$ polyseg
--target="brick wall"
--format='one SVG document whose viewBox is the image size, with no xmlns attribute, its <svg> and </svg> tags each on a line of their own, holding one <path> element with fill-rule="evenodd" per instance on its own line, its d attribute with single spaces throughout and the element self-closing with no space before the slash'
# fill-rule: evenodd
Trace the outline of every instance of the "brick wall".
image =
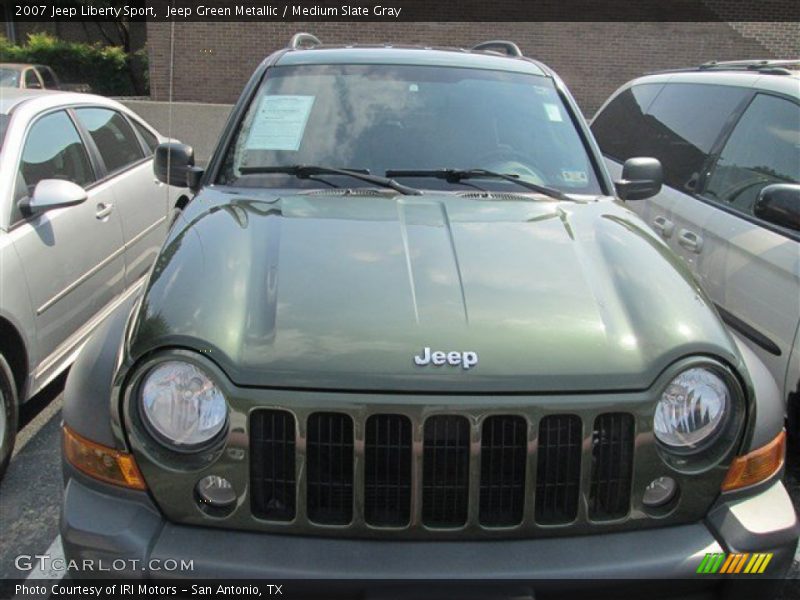
<svg viewBox="0 0 800 600">
<path fill-rule="evenodd" d="M 800 58 L 800 23 L 796 22 L 730 22 L 731 27 L 747 38 L 755 39 L 774 55 L 781 58 L 794 59 Z"/>
<path fill-rule="evenodd" d="M 743 30 L 725 22 L 681 23 L 621 22 L 533 22 L 363 23 L 326 22 L 322 23 L 252 22 L 213 23 L 190 22 L 180 24 L 148 23 L 148 43 L 151 67 L 151 96 L 161 101 L 169 97 L 171 31 L 174 50 L 173 100 L 227 103 L 235 101 L 251 72 L 266 55 L 286 45 L 292 34 L 298 31 L 310 31 L 327 43 L 418 43 L 467 47 L 488 39 L 509 39 L 518 43 L 525 54 L 543 61 L 558 72 L 573 92 L 585 114 L 590 117 L 607 96 L 622 83 L 646 72 L 698 64 L 711 60 L 784 57 L 784 44 L 799 43 L 787 28 L 788 39 L 773 41 L 751 32 L 743 36 Z"/>
<path fill-rule="evenodd" d="M 721 19 L 729 23 L 733 29 L 746 38 L 757 40 L 771 53 L 782 58 L 795 59 L 800 58 L 800 4 L 794 3 L 755 2 L 751 0 L 703 0 L 703 4 Z M 782 21 L 775 21 L 782 18 Z"/>
</svg>

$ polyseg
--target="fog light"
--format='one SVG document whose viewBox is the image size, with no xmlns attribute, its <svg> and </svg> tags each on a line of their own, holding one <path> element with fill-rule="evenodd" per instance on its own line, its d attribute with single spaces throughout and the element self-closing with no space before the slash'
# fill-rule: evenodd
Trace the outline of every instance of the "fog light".
<svg viewBox="0 0 800 600">
<path fill-rule="evenodd" d="M 672 477 L 662 476 L 652 481 L 645 489 L 642 501 L 645 506 L 651 508 L 655 508 L 663 506 L 669 503 L 676 495 L 678 488 L 677 482 Z"/>
<path fill-rule="evenodd" d="M 197 484 L 196 489 L 198 495 L 201 500 L 211 506 L 217 508 L 227 508 L 232 506 L 236 500 L 236 495 L 232 485 L 228 480 L 222 477 L 214 475 L 209 475 L 200 480 Z"/>
</svg>

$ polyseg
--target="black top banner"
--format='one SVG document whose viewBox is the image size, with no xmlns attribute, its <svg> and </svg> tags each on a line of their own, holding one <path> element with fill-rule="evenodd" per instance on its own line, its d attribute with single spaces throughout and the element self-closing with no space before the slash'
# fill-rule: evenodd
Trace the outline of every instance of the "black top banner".
<svg viewBox="0 0 800 600">
<path fill-rule="evenodd" d="M 1 0 L 5 20 L 26 22 L 69 21 L 153 21 L 157 22 L 218 21 L 337 21 L 348 22 L 371 21 L 394 22 L 426 21 L 443 22 L 473 21 L 518 22 L 571 21 L 702 22 L 725 21 L 800 22 L 800 2 L 796 0 L 635 0 L 594 1 L 590 0 L 365 0 L 313 1 L 301 0 L 217 0 L 199 1 L 177 0 L 40 0 Z"/>
</svg>

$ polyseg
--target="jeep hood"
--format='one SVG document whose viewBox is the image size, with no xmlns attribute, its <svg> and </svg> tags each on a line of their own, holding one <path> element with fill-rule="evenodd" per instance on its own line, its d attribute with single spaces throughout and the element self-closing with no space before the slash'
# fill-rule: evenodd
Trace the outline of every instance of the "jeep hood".
<svg viewBox="0 0 800 600">
<path fill-rule="evenodd" d="M 241 190 L 237 195 L 211 189 L 194 199 L 172 231 L 154 267 L 127 342 L 131 361 L 160 348 L 193 348 L 218 364 L 236 385 L 341 390 L 464 392 L 541 392 L 646 389 L 673 360 L 698 352 L 738 363 L 735 347 L 706 298 L 683 266 L 634 214 L 613 201 L 559 202 L 521 198 L 477 198 L 435 193 L 423 196 L 306 194 L 260 199 Z M 413 359 L 427 347 L 433 351 L 477 353 L 478 363 L 467 370 L 462 365 L 418 366 Z"/>
</svg>

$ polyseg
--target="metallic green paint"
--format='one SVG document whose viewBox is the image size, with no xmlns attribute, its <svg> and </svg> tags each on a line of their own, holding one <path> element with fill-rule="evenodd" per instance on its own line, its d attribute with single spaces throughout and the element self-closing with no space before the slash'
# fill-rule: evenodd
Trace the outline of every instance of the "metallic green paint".
<svg viewBox="0 0 800 600">
<path fill-rule="evenodd" d="M 738 352 L 703 292 L 685 268 L 633 213 L 611 199 L 583 202 L 557 202 L 535 198 L 511 200 L 469 198 L 435 192 L 412 198 L 304 194 L 266 197 L 250 191 L 209 188 L 189 204 L 183 220 L 173 228 L 150 277 L 128 348 L 131 361 L 164 347 L 191 348 L 216 362 L 236 385 L 306 389 L 486 393 L 575 392 L 648 389 L 666 366 L 687 355 L 712 355 L 738 367 Z M 415 367 L 412 358 L 427 346 L 435 349 L 478 352 L 479 364 L 468 370 L 446 366 Z"/>
</svg>

